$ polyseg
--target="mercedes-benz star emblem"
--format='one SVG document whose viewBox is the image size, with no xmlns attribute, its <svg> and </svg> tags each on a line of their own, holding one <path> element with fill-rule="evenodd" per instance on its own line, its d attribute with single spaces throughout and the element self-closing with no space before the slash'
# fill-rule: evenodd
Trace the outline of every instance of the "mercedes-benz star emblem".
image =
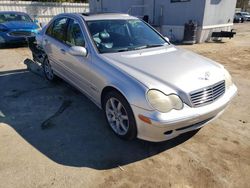
<svg viewBox="0 0 250 188">
<path fill-rule="evenodd" d="M 200 80 L 209 80 L 211 73 L 207 71 L 207 73 L 206 71 L 203 77 L 199 77 Z"/>
</svg>

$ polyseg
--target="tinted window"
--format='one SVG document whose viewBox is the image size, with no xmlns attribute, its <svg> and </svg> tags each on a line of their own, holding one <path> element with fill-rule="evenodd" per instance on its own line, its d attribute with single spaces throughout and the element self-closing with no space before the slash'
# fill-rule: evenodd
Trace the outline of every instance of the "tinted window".
<svg viewBox="0 0 250 188">
<path fill-rule="evenodd" d="M 51 36 L 52 32 L 53 24 L 52 22 L 48 27 L 46 31 L 46 34 L 50 36 Z"/>
<path fill-rule="evenodd" d="M 47 31 L 49 34 L 51 36 L 56 39 L 60 41 L 64 41 L 66 40 L 66 36 L 67 22 L 68 19 L 66 18 L 60 18 L 54 21 L 52 29 L 50 31 L 50 26 Z"/>
<path fill-rule="evenodd" d="M 85 42 L 84 37 L 79 24 L 76 21 L 72 20 L 71 19 L 68 29 L 66 43 L 67 44 L 71 46 L 83 46 L 83 47 L 85 46 Z"/>
</svg>

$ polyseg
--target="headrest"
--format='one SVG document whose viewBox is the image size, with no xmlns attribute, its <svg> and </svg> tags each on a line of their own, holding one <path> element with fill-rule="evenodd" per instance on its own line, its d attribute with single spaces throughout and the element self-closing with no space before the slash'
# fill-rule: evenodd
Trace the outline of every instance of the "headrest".
<svg viewBox="0 0 250 188">
<path fill-rule="evenodd" d="M 110 34 L 108 32 L 104 31 L 99 33 L 99 38 L 102 40 L 109 39 L 110 38 Z"/>
</svg>

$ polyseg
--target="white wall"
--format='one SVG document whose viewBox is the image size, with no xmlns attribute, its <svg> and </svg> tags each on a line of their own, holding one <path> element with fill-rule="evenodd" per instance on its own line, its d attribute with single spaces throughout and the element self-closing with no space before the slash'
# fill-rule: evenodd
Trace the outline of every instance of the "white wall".
<svg viewBox="0 0 250 188">
<path fill-rule="evenodd" d="M 235 10 L 236 4 L 236 0 L 206 0 L 206 3 L 204 15 L 203 26 L 220 25 L 222 24 L 233 23 L 233 21 Z"/>
<path fill-rule="evenodd" d="M 6 1 L 0 0 L 0 11 L 19 11 L 24 12 L 29 14 L 32 18 L 37 17 L 40 23 L 47 23 L 54 16 L 61 13 L 68 13 L 72 12 L 79 13 L 89 12 L 89 5 L 86 3 L 64 3 L 42 2 L 21 1 Z"/>
</svg>

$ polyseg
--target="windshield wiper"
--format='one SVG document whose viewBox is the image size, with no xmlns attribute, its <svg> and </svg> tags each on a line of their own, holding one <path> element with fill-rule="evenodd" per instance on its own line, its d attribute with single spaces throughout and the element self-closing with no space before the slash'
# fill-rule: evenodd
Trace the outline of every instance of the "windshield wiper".
<svg viewBox="0 0 250 188">
<path fill-rule="evenodd" d="M 159 47 L 164 46 L 164 44 L 147 44 L 149 45 L 145 45 L 133 48 L 129 47 L 131 48 L 123 48 L 116 51 L 117 52 L 122 52 L 135 50 L 139 50 L 148 48 Z"/>
<path fill-rule="evenodd" d="M 124 48 L 117 50 L 117 52 L 123 52 L 131 50 L 130 48 Z"/>
<path fill-rule="evenodd" d="M 163 44 L 149 44 L 147 45 L 146 45 L 134 48 L 134 50 L 138 50 L 147 48 L 160 47 L 165 45 Z"/>
</svg>

